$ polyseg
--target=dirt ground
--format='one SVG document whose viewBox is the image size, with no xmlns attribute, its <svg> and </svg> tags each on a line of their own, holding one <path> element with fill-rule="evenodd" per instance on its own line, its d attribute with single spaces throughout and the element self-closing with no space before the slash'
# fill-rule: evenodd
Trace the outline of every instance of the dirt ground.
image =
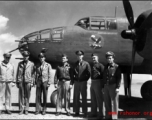
<svg viewBox="0 0 152 120">
<path fill-rule="evenodd" d="M 142 82 L 140 81 L 134 81 L 132 85 L 132 97 L 129 99 L 124 96 L 124 94 L 123 81 L 122 81 L 119 94 L 120 94 L 119 101 L 119 116 L 120 120 L 123 119 L 138 119 L 136 118 L 143 120 L 152 119 L 152 102 L 148 102 L 143 100 L 141 97 L 140 92 L 140 88 L 142 84 Z M 48 109 L 47 107 L 46 115 L 40 115 L 42 114 L 37 115 L 33 114 L 35 113 L 35 102 L 36 88 L 32 88 L 31 93 L 30 104 L 29 113 L 28 115 L 22 114 L 24 115 L 19 115 L 18 104 L 18 90 L 16 86 L 15 85 L 12 89 L 12 114 L 10 115 L 3 113 L 5 114 L 0 115 L 0 119 L 85 119 L 80 115 L 79 117 L 67 116 L 65 111 L 66 110 L 62 109 L 63 114 L 59 116 L 55 116 L 56 111 L 55 107 L 53 107 L 50 101 L 50 97 L 52 92 L 55 90 L 54 85 L 51 85 L 48 91 L 48 96 L 47 103 Z M 91 110 L 90 108 L 91 104 L 90 103 L 90 84 L 88 84 L 88 97 L 87 95 L 88 101 L 88 113 L 89 115 Z M 71 91 L 71 107 L 70 107 L 72 115 L 73 115 L 73 109 L 72 105 L 73 99 L 73 88 Z M 134 115 L 130 114 L 126 115 L 125 113 L 126 111 L 131 112 L 140 112 L 140 114 L 138 115 Z M 147 114 L 144 114 L 144 112 L 147 112 Z M 81 112 L 81 109 L 80 110 Z"/>
</svg>

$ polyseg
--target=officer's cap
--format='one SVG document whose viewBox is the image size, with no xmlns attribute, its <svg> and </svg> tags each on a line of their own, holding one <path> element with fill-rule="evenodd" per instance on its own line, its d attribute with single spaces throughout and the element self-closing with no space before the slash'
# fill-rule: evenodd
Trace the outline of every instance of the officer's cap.
<svg viewBox="0 0 152 120">
<path fill-rule="evenodd" d="M 9 58 L 10 58 L 12 54 L 10 53 L 4 53 L 3 56 Z"/>
<path fill-rule="evenodd" d="M 67 54 L 62 54 L 62 57 L 64 57 L 68 58 Z"/>
<path fill-rule="evenodd" d="M 25 51 L 21 54 L 25 57 L 26 57 L 30 55 L 31 54 L 27 51 Z"/>
<path fill-rule="evenodd" d="M 37 56 L 40 58 L 46 57 L 45 53 L 42 53 L 42 52 Z"/>
<path fill-rule="evenodd" d="M 82 51 L 76 51 L 76 55 L 84 55 L 84 52 Z"/>
<path fill-rule="evenodd" d="M 94 57 L 92 56 L 97 56 L 98 58 L 98 54 L 94 53 L 90 56 Z"/>
<path fill-rule="evenodd" d="M 108 51 L 105 55 L 106 57 L 111 56 L 115 57 L 115 55 L 112 51 Z"/>
</svg>

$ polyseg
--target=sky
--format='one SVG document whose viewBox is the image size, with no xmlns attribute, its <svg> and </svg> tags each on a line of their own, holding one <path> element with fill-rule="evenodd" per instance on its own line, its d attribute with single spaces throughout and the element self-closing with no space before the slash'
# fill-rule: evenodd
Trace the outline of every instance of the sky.
<svg viewBox="0 0 152 120">
<path fill-rule="evenodd" d="M 15 40 L 19 40 L 20 39 L 25 35 L 29 34 L 29 33 L 43 29 L 56 27 L 63 26 L 71 26 L 75 24 L 78 20 L 84 17 L 91 16 L 115 16 L 115 7 L 117 7 L 116 17 L 125 17 L 124 9 L 123 8 L 122 1 L 0 1 L 0 61 L 4 60 L 3 59 L 3 53 L 11 50 L 17 48 L 18 44 Z M 150 0 L 148 1 L 131 1 L 131 4 L 133 8 L 134 14 L 136 18 L 140 13 L 144 11 L 152 8 L 152 3 Z M 20 52 L 16 51 L 12 53 L 12 57 L 11 61 L 15 66 L 17 69 L 17 65 L 19 61 L 19 60 L 14 59 L 17 57 L 21 57 Z"/>
</svg>

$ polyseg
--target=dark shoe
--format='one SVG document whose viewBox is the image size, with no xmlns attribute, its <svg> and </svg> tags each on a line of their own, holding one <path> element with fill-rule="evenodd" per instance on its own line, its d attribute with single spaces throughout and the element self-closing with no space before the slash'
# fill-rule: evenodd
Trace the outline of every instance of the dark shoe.
<svg viewBox="0 0 152 120">
<path fill-rule="evenodd" d="M 98 116 L 96 114 L 92 114 L 87 117 L 91 117 L 94 118 Z"/>
<path fill-rule="evenodd" d="M 6 111 L 7 114 L 12 114 L 11 111 L 7 110 Z"/>
<path fill-rule="evenodd" d="M 47 113 L 44 111 L 42 111 L 42 115 L 45 115 Z"/>
<path fill-rule="evenodd" d="M 67 112 L 67 116 L 71 116 L 70 112 Z"/>
<path fill-rule="evenodd" d="M 23 109 L 22 111 L 20 111 L 19 115 L 22 115 L 24 111 Z"/>
<path fill-rule="evenodd" d="M 2 112 L 0 109 L 0 114 L 1 116 Z"/>
<path fill-rule="evenodd" d="M 28 111 L 25 111 L 25 115 L 28 115 Z"/>
<path fill-rule="evenodd" d="M 105 116 L 98 115 L 97 118 L 101 119 L 105 119 Z"/>
<path fill-rule="evenodd" d="M 79 116 L 79 113 L 75 113 L 74 117 L 75 115 L 75 117 Z"/>
<path fill-rule="evenodd" d="M 6 113 L 8 114 L 12 114 L 11 111 L 7 110 Z"/>
<path fill-rule="evenodd" d="M 85 119 L 87 116 L 87 114 L 85 112 L 83 116 Z"/>
<path fill-rule="evenodd" d="M 58 112 L 57 111 L 56 116 L 58 116 L 62 113 Z"/>
<path fill-rule="evenodd" d="M 40 112 L 38 111 L 36 111 L 35 114 L 36 115 L 40 114 Z"/>
</svg>

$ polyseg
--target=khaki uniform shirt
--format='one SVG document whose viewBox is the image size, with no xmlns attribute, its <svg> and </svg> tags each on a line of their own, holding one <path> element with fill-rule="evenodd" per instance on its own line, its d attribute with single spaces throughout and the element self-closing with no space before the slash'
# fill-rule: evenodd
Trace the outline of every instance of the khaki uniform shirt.
<svg viewBox="0 0 152 120">
<path fill-rule="evenodd" d="M 0 82 L 15 82 L 14 75 L 14 65 L 13 65 L 10 63 L 6 64 L 2 61 L 0 64 Z"/>
</svg>

